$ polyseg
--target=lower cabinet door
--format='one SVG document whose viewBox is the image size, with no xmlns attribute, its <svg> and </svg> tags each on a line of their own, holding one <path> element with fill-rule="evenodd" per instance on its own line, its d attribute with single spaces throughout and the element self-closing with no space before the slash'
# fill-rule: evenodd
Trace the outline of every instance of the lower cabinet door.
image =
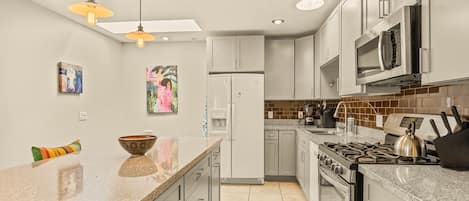
<svg viewBox="0 0 469 201">
<path fill-rule="evenodd" d="M 264 161 L 265 175 L 270 176 L 278 176 L 279 174 L 279 165 L 278 156 L 279 158 L 278 151 L 278 141 L 274 140 L 266 140 L 265 143 L 264 147 L 265 151 L 264 150 L 265 156 Z"/>
<path fill-rule="evenodd" d="M 196 184 L 198 185 L 197 188 L 193 194 L 189 196 L 188 197 L 185 201 L 209 201 L 209 176 L 207 175 L 208 176 L 203 176 L 203 178 Z"/>
<path fill-rule="evenodd" d="M 294 131 L 279 131 L 279 153 L 278 172 L 280 176 L 295 176 L 296 174 L 296 160 L 295 162 L 296 156 L 296 132 Z"/>
<path fill-rule="evenodd" d="M 154 200 L 157 201 L 182 201 L 184 200 L 183 189 L 183 179 L 180 179 L 161 195 L 156 199 Z"/>
<path fill-rule="evenodd" d="M 366 201 L 403 201 L 403 200 L 399 198 L 389 191 L 388 191 L 382 187 L 382 185 L 375 181 L 365 176 L 364 177 L 363 196 L 363 200 Z"/>
</svg>

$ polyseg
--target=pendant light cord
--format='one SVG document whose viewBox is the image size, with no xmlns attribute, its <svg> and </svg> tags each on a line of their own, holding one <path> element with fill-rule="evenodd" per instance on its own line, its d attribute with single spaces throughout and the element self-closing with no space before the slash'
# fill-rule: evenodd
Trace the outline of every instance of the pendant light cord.
<svg viewBox="0 0 469 201">
<path fill-rule="evenodd" d="M 142 22 L 141 24 L 142 20 L 142 0 L 140 0 L 140 26 L 142 26 Z"/>
</svg>

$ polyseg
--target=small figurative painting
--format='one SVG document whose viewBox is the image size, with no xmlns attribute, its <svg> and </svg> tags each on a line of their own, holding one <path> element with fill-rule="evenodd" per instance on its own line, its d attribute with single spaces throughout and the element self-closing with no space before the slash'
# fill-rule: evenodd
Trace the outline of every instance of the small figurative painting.
<svg viewBox="0 0 469 201">
<path fill-rule="evenodd" d="M 58 65 L 58 83 L 59 91 L 60 93 L 81 94 L 83 93 L 83 71 L 82 67 L 77 65 L 69 64 L 63 62 L 59 62 Z"/>
<path fill-rule="evenodd" d="M 157 65 L 159 66 L 147 67 L 146 77 L 147 97 L 147 109 L 148 113 L 178 113 L 178 97 L 177 66 L 173 65 L 167 66 Z"/>
</svg>

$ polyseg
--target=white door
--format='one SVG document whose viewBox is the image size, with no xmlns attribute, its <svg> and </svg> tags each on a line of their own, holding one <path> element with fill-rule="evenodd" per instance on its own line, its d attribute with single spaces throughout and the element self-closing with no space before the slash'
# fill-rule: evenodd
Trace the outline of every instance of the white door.
<svg viewBox="0 0 469 201">
<path fill-rule="evenodd" d="M 210 65 L 209 72 L 233 72 L 236 66 L 237 50 L 237 41 L 236 37 L 221 37 L 219 38 L 213 38 L 209 39 L 208 47 L 210 51 L 209 52 L 209 58 L 211 58 L 209 62 L 209 67 Z"/>
<path fill-rule="evenodd" d="M 339 39 L 340 33 L 339 35 L 340 17 L 340 12 L 337 12 L 341 9 L 336 9 L 329 19 L 327 23 L 326 36 L 327 56 L 327 62 L 339 55 L 339 43 L 340 37 Z"/>
<path fill-rule="evenodd" d="M 341 14 L 342 21 L 341 19 L 341 45 L 340 68 L 340 95 L 348 95 L 357 94 L 361 93 L 361 86 L 356 84 L 356 67 L 355 40 L 360 37 L 362 32 L 361 25 L 362 14 L 361 12 L 362 4 L 362 0 L 345 0 L 342 5 Z"/>
<path fill-rule="evenodd" d="M 266 51 L 265 82 L 265 99 L 270 100 L 294 100 L 294 85 L 295 47 L 294 40 L 287 40 L 266 40 Z"/>
<path fill-rule="evenodd" d="M 318 145 L 311 142 L 310 143 L 309 147 L 310 149 L 310 189 L 309 191 L 310 201 L 319 201 L 319 165 L 318 161 L 319 147 Z"/>
<path fill-rule="evenodd" d="M 429 84 L 434 83 L 460 80 L 469 78 L 469 71 L 467 65 L 467 55 L 469 44 L 469 27 L 467 21 L 469 18 L 469 1 L 465 0 L 450 0 L 438 1 L 424 0 L 422 3 L 422 46 L 425 50 L 422 67 L 426 73 L 422 74 L 422 84 Z"/>
<path fill-rule="evenodd" d="M 221 144 L 221 178 L 231 178 L 231 74 L 225 75 L 210 75 L 208 79 L 208 104 L 208 131 L 210 136 L 219 136 L 224 138 Z"/>
<path fill-rule="evenodd" d="M 232 178 L 264 178 L 264 97 L 264 76 L 259 74 L 234 74 L 232 77 L 232 132 Z"/>
<path fill-rule="evenodd" d="M 264 53 L 265 49 L 264 40 L 264 36 L 242 36 L 238 38 L 238 65 L 236 71 L 245 72 L 256 72 L 254 71 L 260 72 L 264 71 Z"/>
<path fill-rule="evenodd" d="M 300 38 L 295 40 L 295 54 L 294 52 L 295 62 L 294 91 L 295 91 L 294 95 L 296 100 L 305 100 L 314 98 L 314 36 L 313 35 Z"/>
</svg>

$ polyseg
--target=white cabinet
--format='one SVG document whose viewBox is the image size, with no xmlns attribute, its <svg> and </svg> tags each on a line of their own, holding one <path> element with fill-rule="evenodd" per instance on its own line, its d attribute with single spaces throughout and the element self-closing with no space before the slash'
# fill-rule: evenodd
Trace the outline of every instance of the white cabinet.
<svg viewBox="0 0 469 201">
<path fill-rule="evenodd" d="M 309 143 L 310 155 L 309 157 L 310 161 L 310 166 L 309 170 L 310 174 L 309 173 L 310 177 L 309 185 L 310 183 L 309 194 L 310 198 L 309 201 L 319 201 L 319 160 L 318 162 L 319 147 L 318 145 L 312 142 Z"/>
<path fill-rule="evenodd" d="M 340 96 L 351 95 L 361 93 L 362 90 L 360 85 L 357 85 L 356 80 L 357 76 L 356 69 L 356 61 L 355 40 L 361 36 L 362 32 L 361 26 L 362 14 L 361 10 L 362 6 L 362 0 L 344 0 L 341 6 L 341 42 L 340 65 L 340 71 L 339 75 L 340 79 Z"/>
<path fill-rule="evenodd" d="M 467 9 L 469 8 L 469 1 L 465 0 L 450 0 L 438 1 L 422 0 L 422 45 L 423 49 L 422 68 L 424 72 L 422 76 L 422 84 L 438 83 L 461 80 L 469 78 L 469 71 L 467 65 L 467 53 L 469 45 L 469 28 L 466 19 L 469 19 L 469 13 Z"/>
<path fill-rule="evenodd" d="M 319 44 L 320 48 L 319 53 L 320 67 L 330 62 L 334 59 L 339 55 L 339 38 L 340 14 L 339 9 L 335 9 L 326 21 L 322 26 L 319 31 L 320 39 Z"/>
<path fill-rule="evenodd" d="M 294 93 L 295 99 L 300 100 L 310 99 L 314 98 L 314 39 L 314 35 L 303 37 L 295 40 L 295 45 L 294 56 L 295 60 L 294 81 Z"/>
<path fill-rule="evenodd" d="M 296 173 L 297 179 L 299 183 L 303 190 L 304 190 L 305 183 L 306 169 L 305 171 L 306 159 L 306 142 L 305 137 L 303 134 L 299 133 L 296 138 L 297 140 L 297 162 Z"/>
<path fill-rule="evenodd" d="M 183 201 L 184 199 L 184 194 L 183 196 L 184 190 L 183 192 L 184 185 L 182 177 L 169 188 L 156 199 L 154 200 L 157 201 Z"/>
<path fill-rule="evenodd" d="M 207 38 L 207 63 L 209 72 L 262 72 L 264 69 L 264 36 L 229 36 L 225 37 L 211 37 Z"/>
<path fill-rule="evenodd" d="M 279 176 L 295 176 L 296 174 L 295 155 L 296 157 L 296 132 L 294 131 L 279 131 L 279 149 L 278 147 L 279 153 Z"/>
<path fill-rule="evenodd" d="M 382 187 L 382 184 L 379 183 L 371 179 L 365 175 L 364 177 L 363 188 L 363 201 L 403 201 L 403 199 L 399 198 L 391 192 Z"/>
<path fill-rule="evenodd" d="M 282 131 L 274 130 L 265 130 L 265 155 L 264 160 L 265 176 L 295 176 L 296 174 L 295 155 L 296 157 L 296 133 L 294 130 L 288 131 L 280 130 Z"/>
<path fill-rule="evenodd" d="M 363 9 L 363 14 L 364 18 L 363 22 L 365 30 L 367 30 L 371 28 L 391 13 L 391 3 L 390 5 L 391 0 L 364 0 Z"/>
<path fill-rule="evenodd" d="M 264 171 L 266 176 L 278 176 L 279 174 L 279 135 L 277 130 L 267 130 L 269 131 L 265 131 L 264 154 L 265 154 L 264 159 L 264 166 L 265 170 Z"/>
<path fill-rule="evenodd" d="M 265 53 L 265 100 L 290 100 L 294 98 L 294 68 L 295 64 L 294 55 L 295 47 L 294 40 L 286 39 L 282 40 L 266 40 Z"/>
</svg>

